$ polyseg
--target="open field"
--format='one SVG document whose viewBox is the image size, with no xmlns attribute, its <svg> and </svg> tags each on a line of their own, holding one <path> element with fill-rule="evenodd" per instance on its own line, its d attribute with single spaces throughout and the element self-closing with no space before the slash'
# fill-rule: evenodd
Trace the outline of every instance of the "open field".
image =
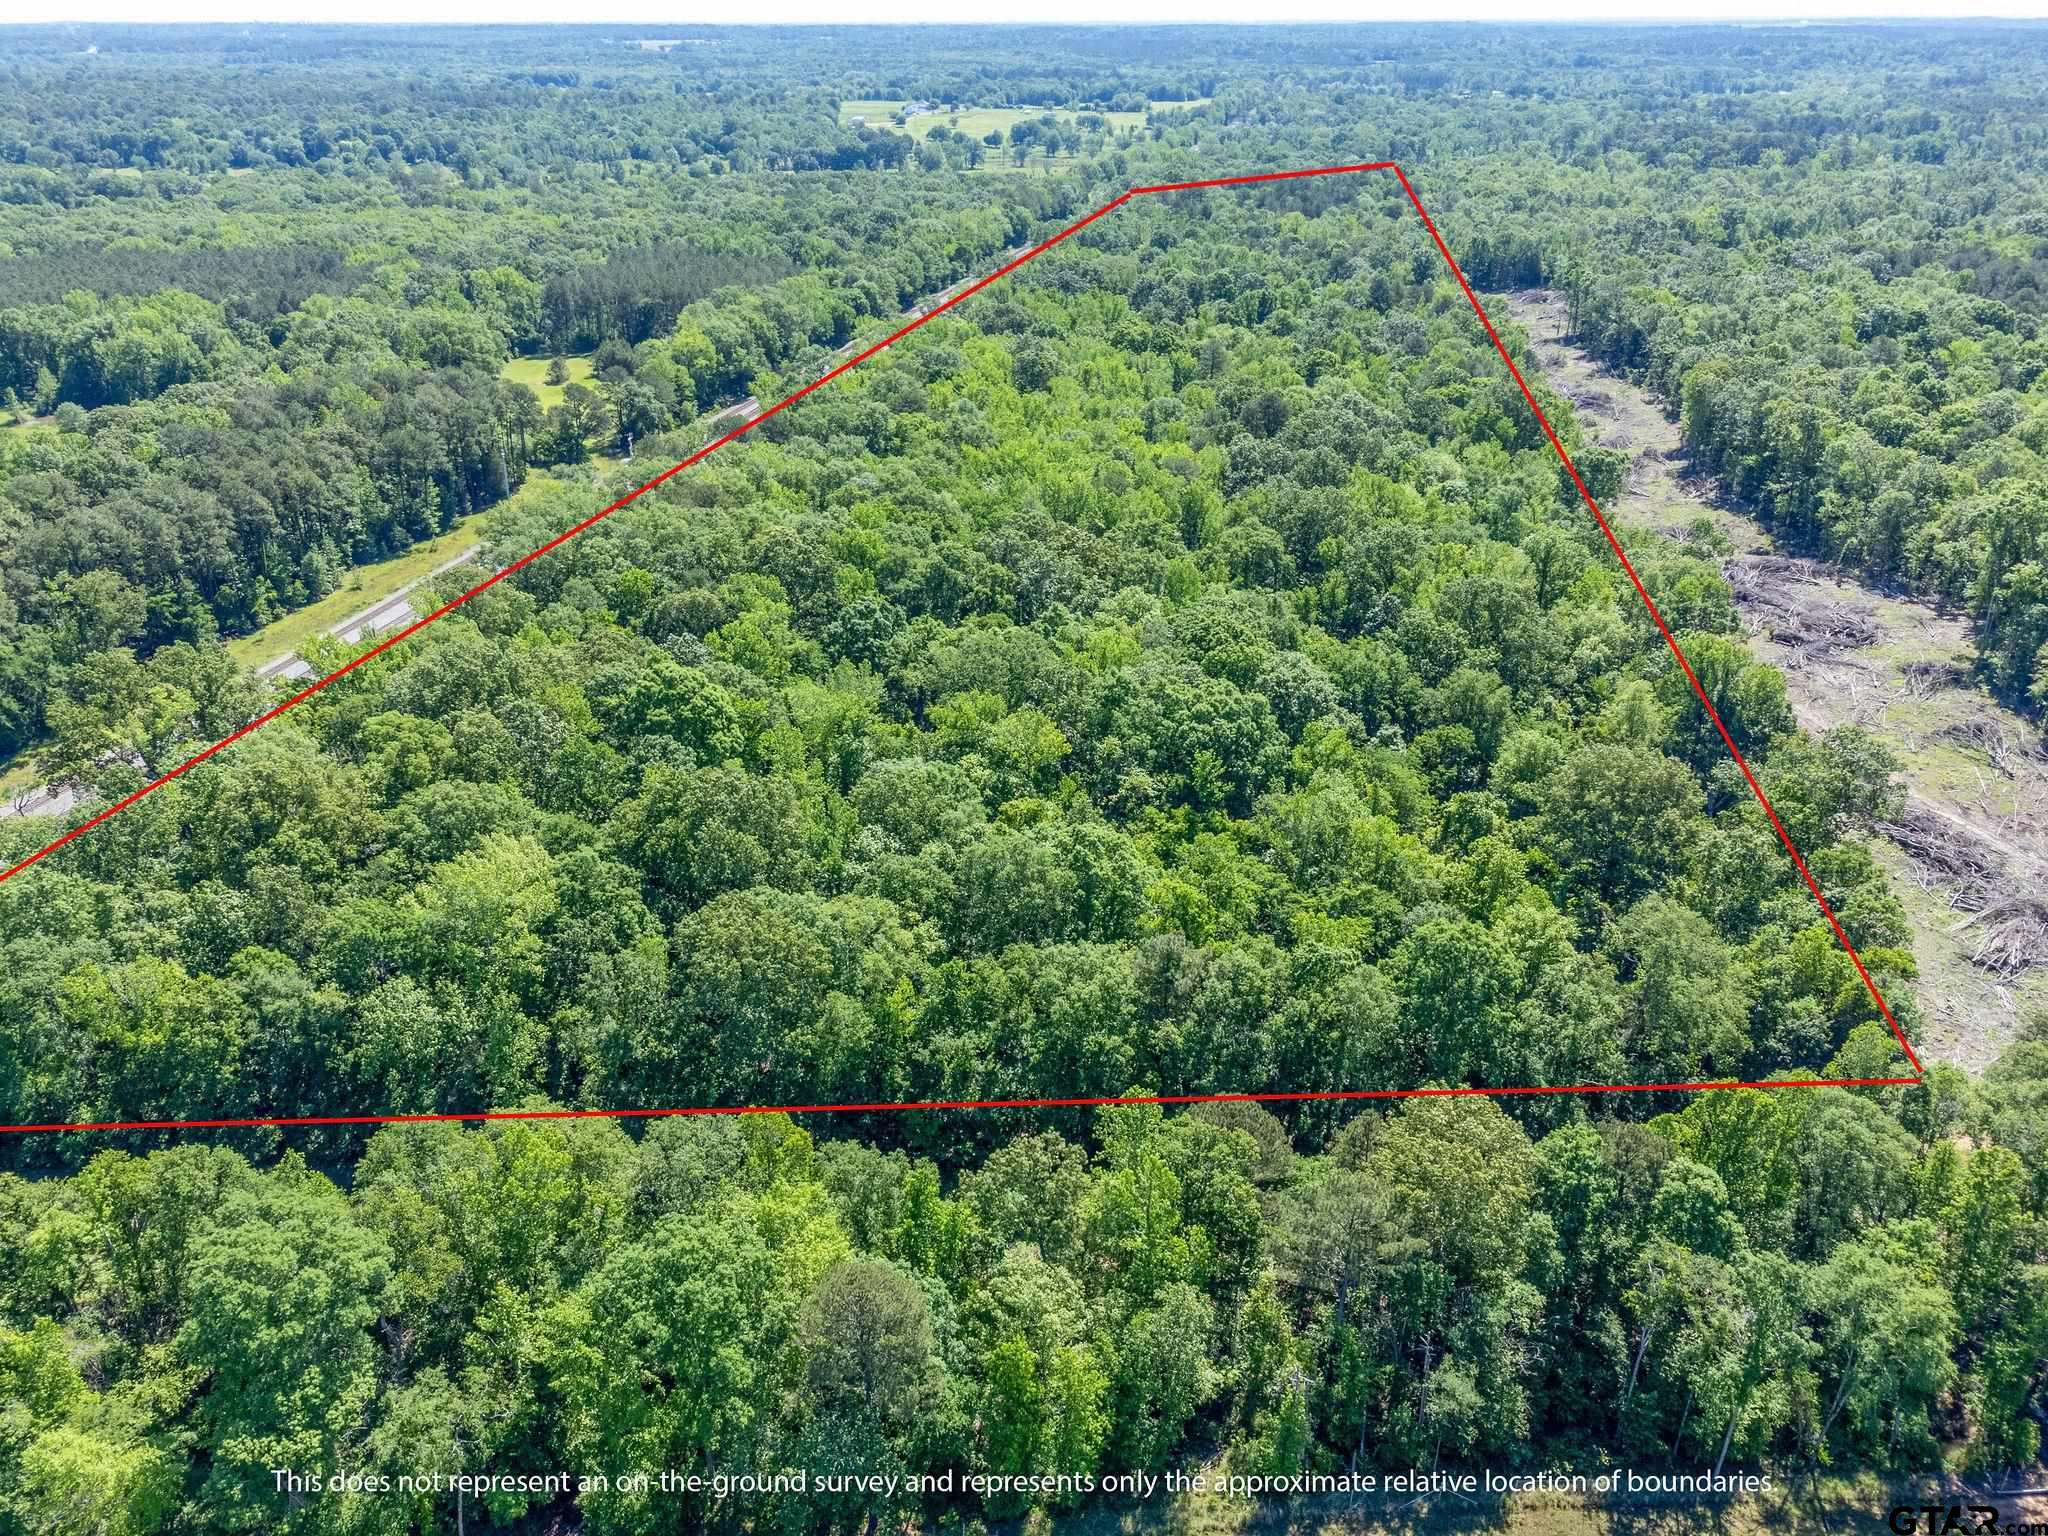
<svg viewBox="0 0 2048 1536">
<path fill-rule="evenodd" d="M 543 411 L 551 409 L 562 402 L 568 383 L 589 384 L 593 377 L 593 360 L 588 354 L 565 357 L 566 380 L 561 384 L 549 385 L 546 380 L 551 359 L 545 356 L 513 358 L 505 363 L 500 372 L 502 377 L 511 382 L 524 384 L 534 392 Z"/>
<path fill-rule="evenodd" d="M 839 121 L 846 124 L 855 116 L 861 116 L 870 122 L 887 118 L 904 105 L 903 99 L 881 99 L 863 98 L 842 100 L 839 105 Z"/>
<path fill-rule="evenodd" d="M 982 173 L 1045 174 L 1075 157 L 1054 157 L 1035 145 L 1020 163 L 1006 143 L 1010 129 L 1020 123 L 1050 116 L 1060 122 L 1070 122 L 1080 114 L 1071 110 L 1040 107 L 971 107 L 955 112 L 939 111 L 918 113 L 901 130 L 920 140 L 929 138 L 934 129 L 944 127 L 980 142 L 993 132 L 1005 139 L 1002 147 L 987 147 L 987 157 L 979 169 Z M 891 117 L 906 104 L 902 100 L 849 99 L 840 104 L 840 122 L 847 125 L 858 116 L 869 126 L 895 128 Z M 1108 133 L 1113 136 L 1142 129 L 1148 119 L 1145 112 L 1101 112 Z M 1196 108 L 1207 104 L 1209 97 L 1184 101 L 1150 103 L 1153 112 Z"/>
</svg>

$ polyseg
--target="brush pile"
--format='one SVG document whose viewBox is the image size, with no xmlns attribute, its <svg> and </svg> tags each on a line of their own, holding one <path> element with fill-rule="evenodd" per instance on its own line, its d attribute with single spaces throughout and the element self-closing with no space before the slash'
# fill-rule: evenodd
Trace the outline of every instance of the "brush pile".
<svg viewBox="0 0 2048 1536">
<path fill-rule="evenodd" d="M 1963 926 L 1974 930 L 1978 939 L 1972 958 L 1974 963 L 2009 980 L 2036 966 L 2048 965 L 2048 901 L 2024 895 L 2001 903 L 1969 918 Z"/>
<path fill-rule="evenodd" d="M 1821 581 L 1821 569 L 1810 561 L 1780 556 L 1747 556 L 1724 561 L 1723 570 L 1736 599 L 1754 629 L 1805 657 L 1824 657 L 1869 646 L 1881 638 L 1881 629 L 1871 614 L 1854 605 L 1826 599 L 1810 591 Z"/>
<path fill-rule="evenodd" d="M 1879 824 L 1878 831 L 1910 856 L 1928 887 L 1939 886 L 1953 907 L 1963 912 L 1981 913 L 2007 895 L 2006 863 L 1996 850 L 1949 821 L 1909 802 L 1897 820 Z"/>
<path fill-rule="evenodd" d="M 1967 687 L 1971 676 L 1965 667 L 1949 662 L 1911 661 L 1901 669 L 1903 679 L 1911 696 L 1916 699 L 1927 699 L 1944 689 Z"/>
<path fill-rule="evenodd" d="M 1971 958 L 1976 965 L 2010 981 L 2033 967 L 2048 966 L 2048 900 L 2016 888 L 2003 854 L 1964 827 L 1909 802 L 1897 820 L 1880 824 L 1878 830 L 1908 855 L 1924 888 L 1938 889 L 1954 909 L 1967 915 L 1951 931 L 1972 934 L 1975 944 Z"/>
</svg>

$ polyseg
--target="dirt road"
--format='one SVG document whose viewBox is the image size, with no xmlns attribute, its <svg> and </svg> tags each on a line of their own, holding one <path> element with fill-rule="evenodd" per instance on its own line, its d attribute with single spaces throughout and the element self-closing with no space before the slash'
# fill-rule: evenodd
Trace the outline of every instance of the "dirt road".
<svg viewBox="0 0 2048 1536">
<path fill-rule="evenodd" d="M 2048 892 L 2048 763 L 2037 728 L 1999 706 L 1969 680 L 1970 642 L 1965 621 L 1912 599 L 1876 590 L 1822 563 L 1779 553 L 1767 532 L 1688 465 L 1677 426 L 1648 391 L 1610 372 L 1568 341 L 1563 296 L 1536 289 L 1487 301 L 1491 312 L 1524 328 L 1545 381 L 1571 401 L 1589 437 L 1633 456 L 1622 493 L 1605 508 L 1630 554 L 1666 539 L 1718 546 L 1755 654 L 1783 671 L 1794 712 L 1809 732 L 1855 723 L 1883 740 L 1904 764 L 1907 810 L 1878 849 L 1913 922 L 1923 1037 L 1933 1056 L 1981 1070 L 2014 1034 L 2024 1007 L 2048 1005 L 2048 954 L 2031 967 L 2013 964 L 2007 940 Z"/>
</svg>

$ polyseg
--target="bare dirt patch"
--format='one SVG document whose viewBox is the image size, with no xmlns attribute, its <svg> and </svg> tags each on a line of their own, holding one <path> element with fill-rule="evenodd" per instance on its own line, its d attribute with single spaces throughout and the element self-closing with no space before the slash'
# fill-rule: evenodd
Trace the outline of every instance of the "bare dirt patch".
<svg viewBox="0 0 2048 1536">
<path fill-rule="evenodd" d="M 1796 716 L 1809 732 L 1857 724 L 1889 744 L 1903 764 L 1906 808 L 1877 847 L 1913 923 L 1922 1034 L 1934 1055 L 1976 1070 L 1993 1061 L 2016 1031 L 2025 1007 L 2048 1005 L 2048 760 L 2037 728 L 1998 705 L 1972 682 L 1969 634 L 1964 620 L 1906 596 L 1872 588 L 1826 563 L 1778 551 L 1768 533 L 1687 460 L 1677 425 L 1648 391 L 1602 366 L 1568 341 L 1565 299 L 1551 290 L 1529 290 L 1492 301 L 1523 328 L 1546 384 L 1572 402 L 1583 430 L 1597 442 L 1633 455 L 1621 492 L 1605 510 L 1630 553 L 1668 539 L 1720 554 L 1754 653 L 1782 671 Z"/>
</svg>

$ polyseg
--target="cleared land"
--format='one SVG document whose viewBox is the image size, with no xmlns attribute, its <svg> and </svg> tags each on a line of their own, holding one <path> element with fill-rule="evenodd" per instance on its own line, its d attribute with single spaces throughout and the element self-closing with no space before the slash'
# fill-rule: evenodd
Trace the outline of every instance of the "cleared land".
<svg viewBox="0 0 2048 1536">
<path fill-rule="evenodd" d="M 562 402 L 568 385 L 572 383 L 590 384 L 594 375 L 591 355 L 585 354 L 564 358 L 566 376 L 562 384 L 550 384 L 545 381 L 552 360 L 548 357 L 526 357 L 510 359 L 501 369 L 501 377 L 511 382 L 524 384 L 535 393 L 542 410 L 549 410 Z"/>
<path fill-rule="evenodd" d="M 1005 134 L 1017 123 L 1037 120 L 1049 115 L 1059 122 L 1067 122 L 1082 114 L 1065 108 L 1028 107 L 973 107 L 954 112 L 941 110 L 921 113 L 909 119 L 905 129 L 916 139 L 926 138 L 933 127 L 946 127 L 979 139 L 993 131 Z M 870 127 L 891 127 L 893 115 L 908 104 L 902 100 L 859 99 L 840 102 L 839 121 L 847 125 L 855 116 L 862 117 Z M 1112 132 L 1144 126 L 1149 114 L 1134 112 L 1098 112 Z M 1209 98 L 1184 101 L 1155 101 L 1150 104 L 1150 112 L 1190 109 L 1208 104 Z"/>
<path fill-rule="evenodd" d="M 1571 400 L 1584 429 L 1600 444 L 1633 456 L 1623 491 L 1609 508 L 1618 535 L 1632 552 L 1649 538 L 1701 544 L 1720 554 L 1755 655 L 1781 670 L 1799 724 L 1814 733 L 1853 723 L 1883 741 L 1902 761 L 1907 808 L 1876 848 L 1912 923 L 1923 1037 L 1935 1056 L 1981 1070 L 2010 1042 L 2029 1001 L 2048 1002 L 2048 945 L 2040 941 L 2048 908 L 2048 762 L 2037 728 L 1997 704 L 1972 682 L 1968 627 L 1962 619 L 1919 601 L 1866 587 L 1821 561 L 1780 553 L 1767 531 L 1689 465 L 1677 427 L 1652 395 L 1569 344 L 1563 296 L 1534 289 L 1506 298 L 1507 313 L 1530 335 L 1534 359 L 1551 387 Z"/>
</svg>

